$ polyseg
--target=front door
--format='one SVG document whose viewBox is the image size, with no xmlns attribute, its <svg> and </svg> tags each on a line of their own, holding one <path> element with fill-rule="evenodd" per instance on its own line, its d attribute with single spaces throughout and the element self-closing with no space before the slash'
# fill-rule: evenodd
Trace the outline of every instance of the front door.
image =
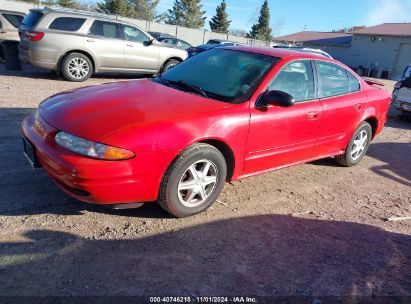
<svg viewBox="0 0 411 304">
<path fill-rule="evenodd" d="M 160 57 L 159 59 L 160 51 L 159 46 L 152 42 L 151 42 L 149 37 L 137 28 L 129 25 L 123 25 L 123 29 L 125 44 L 126 69 L 146 71 L 149 72 L 157 72 L 160 68 Z"/>
<path fill-rule="evenodd" d="M 277 73 L 267 90 L 277 90 L 284 91 L 292 95 L 295 100 L 295 104 L 289 107 L 276 106 L 270 105 L 266 108 L 262 109 L 250 108 L 251 116 L 250 129 L 245 160 L 245 175 L 255 172 L 264 171 L 297 163 L 310 158 L 315 144 L 322 113 L 322 104 L 316 97 L 314 76 L 311 60 L 297 60 L 288 64 Z"/>
</svg>

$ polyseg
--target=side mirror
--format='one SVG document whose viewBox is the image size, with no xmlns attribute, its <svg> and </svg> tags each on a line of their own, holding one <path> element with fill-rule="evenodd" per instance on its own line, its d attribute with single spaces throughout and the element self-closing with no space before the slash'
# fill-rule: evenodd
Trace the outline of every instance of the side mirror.
<svg viewBox="0 0 411 304">
<path fill-rule="evenodd" d="M 294 97 L 288 93 L 283 91 L 275 90 L 270 90 L 272 91 L 267 91 L 262 94 L 258 100 L 256 104 L 256 108 L 265 108 L 269 105 L 276 105 L 284 107 L 288 107 L 293 105 L 295 102 Z"/>
</svg>

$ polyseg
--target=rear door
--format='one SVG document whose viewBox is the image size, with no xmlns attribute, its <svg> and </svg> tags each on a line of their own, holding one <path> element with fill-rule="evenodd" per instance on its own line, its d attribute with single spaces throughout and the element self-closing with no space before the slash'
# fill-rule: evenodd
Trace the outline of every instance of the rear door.
<svg viewBox="0 0 411 304">
<path fill-rule="evenodd" d="M 342 66 L 332 62 L 316 60 L 315 64 L 319 86 L 319 97 L 323 105 L 323 113 L 316 146 L 315 149 L 315 154 L 319 156 L 325 156 L 337 154 L 345 148 L 354 131 L 360 122 L 368 101 L 366 93 L 362 91 L 359 80 L 349 71 Z"/>
<path fill-rule="evenodd" d="M 98 20 L 94 20 L 89 30 L 84 44 L 87 51 L 88 51 L 96 57 L 96 63 L 99 70 L 114 71 L 118 69 L 124 69 L 125 64 L 124 43 L 120 33 L 121 28 L 120 24 L 114 22 Z"/>
<path fill-rule="evenodd" d="M 155 72 L 159 70 L 160 66 L 160 56 L 159 58 L 160 47 L 150 41 L 150 37 L 136 27 L 129 25 L 121 25 L 122 29 L 125 43 L 125 68 L 128 69 L 146 71 L 151 72 Z"/>
</svg>

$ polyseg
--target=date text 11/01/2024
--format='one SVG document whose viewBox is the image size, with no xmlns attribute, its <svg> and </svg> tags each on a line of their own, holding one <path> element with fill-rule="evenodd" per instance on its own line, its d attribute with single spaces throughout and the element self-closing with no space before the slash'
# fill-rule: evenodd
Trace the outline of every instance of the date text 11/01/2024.
<svg viewBox="0 0 411 304">
<path fill-rule="evenodd" d="M 189 296 L 187 297 L 150 297 L 150 303 L 257 303 L 257 299 L 253 297 L 233 296 L 235 297 L 193 297 Z"/>
</svg>

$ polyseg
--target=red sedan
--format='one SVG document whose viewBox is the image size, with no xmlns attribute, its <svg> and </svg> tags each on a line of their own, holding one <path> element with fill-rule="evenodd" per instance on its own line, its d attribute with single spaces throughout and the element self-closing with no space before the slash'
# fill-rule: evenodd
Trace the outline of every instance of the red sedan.
<svg viewBox="0 0 411 304">
<path fill-rule="evenodd" d="M 87 87 L 55 95 L 41 103 L 36 113 L 26 118 L 22 125 L 25 154 L 34 166 L 41 166 L 63 191 L 79 200 L 118 207 L 136 207 L 141 202 L 158 201 L 165 210 L 178 217 L 190 216 L 206 209 L 217 199 L 226 181 L 231 181 L 289 166 L 331 156 L 344 166 L 353 166 L 360 162 L 366 152 L 370 142 L 384 127 L 391 96 L 378 87 L 368 83 L 338 61 L 315 55 L 285 50 L 245 47 L 213 49 L 193 57 L 154 79 L 117 82 Z"/>
</svg>

